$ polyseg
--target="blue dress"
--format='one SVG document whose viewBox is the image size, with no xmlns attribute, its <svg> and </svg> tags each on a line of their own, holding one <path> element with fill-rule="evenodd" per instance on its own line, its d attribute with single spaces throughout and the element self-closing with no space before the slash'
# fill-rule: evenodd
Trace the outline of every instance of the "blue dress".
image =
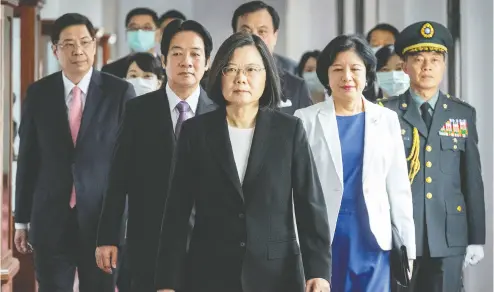
<svg viewBox="0 0 494 292">
<path fill-rule="evenodd" d="M 337 116 L 337 121 L 342 155 L 344 182 L 344 190 L 332 246 L 332 277 L 331 282 L 332 292 L 390 292 L 390 274 L 389 251 L 383 251 L 377 243 L 375 238 L 370 229 L 367 211 L 363 195 L 362 176 L 364 149 L 365 125 L 365 112 L 352 116 Z"/>
</svg>

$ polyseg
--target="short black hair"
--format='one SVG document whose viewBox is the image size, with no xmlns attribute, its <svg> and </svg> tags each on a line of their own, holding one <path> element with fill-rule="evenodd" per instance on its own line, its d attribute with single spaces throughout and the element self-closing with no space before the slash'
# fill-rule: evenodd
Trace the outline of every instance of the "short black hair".
<svg viewBox="0 0 494 292">
<path fill-rule="evenodd" d="M 396 54 L 394 45 L 386 45 L 381 48 L 377 51 L 375 55 L 377 60 L 376 71 L 378 71 L 382 69 L 387 63 L 390 58 L 395 54 Z"/>
<path fill-rule="evenodd" d="M 167 25 L 163 32 L 161 42 L 161 52 L 164 57 L 165 63 L 166 63 L 170 45 L 172 38 L 177 34 L 184 31 L 191 31 L 196 33 L 203 39 L 204 44 L 206 63 L 210 57 L 213 47 L 213 43 L 212 38 L 210 34 L 204 26 L 197 22 L 193 20 L 188 20 L 184 21 L 179 19 L 175 19 Z"/>
<path fill-rule="evenodd" d="M 222 43 L 217 53 L 210 70 L 207 89 L 208 95 L 215 103 L 221 107 L 226 107 L 227 103 L 222 93 L 222 80 L 223 70 L 227 65 L 231 59 L 236 49 L 247 46 L 252 46 L 257 49 L 262 58 L 266 74 L 266 81 L 263 93 L 259 100 L 259 107 L 263 109 L 270 108 L 272 109 L 277 107 L 281 100 L 281 89 L 280 80 L 275 61 L 272 55 L 263 40 L 259 36 L 244 32 L 239 32 L 232 35 Z"/>
<path fill-rule="evenodd" d="M 280 19 L 279 15 L 275 9 L 271 6 L 267 4 L 262 1 L 252 1 L 243 4 L 238 7 L 235 11 L 233 15 L 231 23 L 233 32 L 237 32 L 237 23 L 239 18 L 247 14 L 256 12 L 261 10 L 266 9 L 271 16 L 273 24 L 274 30 L 275 32 L 278 31 L 280 24 Z"/>
<path fill-rule="evenodd" d="M 380 30 L 389 32 L 394 35 L 395 41 L 400 33 L 398 29 L 392 25 L 387 23 L 381 23 L 379 24 L 378 24 L 369 31 L 367 35 L 367 41 L 370 43 L 372 32 Z"/>
<path fill-rule="evenodd" d="M 86 16 L 76 13 L 68 13 L 61 16 L 55 20 L 51 33 L 51 40 L 53 44 L 57 44 L 60 39 L 60 35 L 63 30 L 70 26 L 79 25 L 85 25 L 91 37 L 94 38 L 96 34 L 96 31 L 92 23 Z"/>
<path fill-rule="evenodd" d="M 131 64 L 135 62 L 140 69 L 145 72 L 150 72 L 156 75 L 159 80 L 163 80 L 164 76 L 164 71 L 160 62 L 158 58 L 151 54 L 146 52 L 141 52 L 133 54 L 128 57 L 128 61 L 129 67 L 127 68 L 127 72 L 129 69 Z"/>
<path fill-rule="evenodd" d="M 172 9 L 167 11 L 160 16 L 158 21 L 160 26 L 165 20 L 170 19 L 179 19 L 184 21 L 188 19 L 186 17 L 184 14 L 177 10 Z"/>
<path fill-rule="evenodd" d="M 153 21 L 158 28 L 159 24 L 157 13 L 153 10 L 149 8 L 145 8 L 141 7 L 140 8 L 136 8 L 127 13 L 125 20 L 125 25 L 126 27 L 130 24 L 131 20 L 134 16 L 143 15 L 148 15 L 152 17 Z"/>
<path fill-rule="evenodd" d="M 369 44 L 362 37 L 355 35 L 340 35 L 333 39 L 323 50 L 317 61 L 317 68 L 316 70 L 318 78 L 328 91 L 328 95 L 332 92 L 329 86 L 328 69 L 333 64 L 339 53 L 351 50 L 353 50 L 361 57 L 366 69 L 366 74 L 367 88 L 373 88 L 376 77 L 376 66 L 377 60 Z"/>
<path fill-rule="evenodd" d="M 316 60 L 319 56 L 321 52 L 318 50 L 312 50 L 314 51 L 309 51 L 304 53 L 301 58 L 297 67 L 297 74 L 301 77 L 302 77 L 304 66 L 305 68 L 305 65 L 310 58 L 315 58 Z"/>
</svg>

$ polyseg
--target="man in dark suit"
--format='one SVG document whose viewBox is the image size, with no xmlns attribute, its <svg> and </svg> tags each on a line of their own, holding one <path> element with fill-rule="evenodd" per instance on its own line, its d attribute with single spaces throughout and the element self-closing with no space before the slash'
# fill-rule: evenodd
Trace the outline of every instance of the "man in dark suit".
<svg viewBox="0 0 494 292">
<path fill-rule="evenodd" d="M 261 1 L 251 1 L 240 6 L 236 9 L 233 15 L 231 24 L 234 32 L 245 31 L 257 35 L 263 39 L 272 54 L 276 45 L 280 22 L 280 17 L 274 8 Z M 282 68 L 278 67 L 279 74 L 282 88 L 282 100 L 279 106 L 282 112 L 293 115 L 297 109 L 304 108 L 311 105 L 312 101 L 310 97 L 310 93 L 304 80 L 294 75 L 292 71 L 288 71 Z"/>
<path fill-rule="evenodd" d="M 127 100 L 135 97 L 134 89 L 130 84 L 111 75 L 94 70 L 93 66 L 96 49 L 94 27 L 86 17 L 80 14 L 70 13 L 62 16 L 55 21 L 51 38 L 53 52 L 59 61 L 62 71 L 46 77 L 32 84 L 28 89 L 21 122 L 16 189 L 16 202 L 15 215 L 16 229 L 15 240 L 16 248 L 22 253 L 30 252 L 31 244 L 34 249 L 34 263 L 40 292 L 63 291 L 72 291 L 77 267 L 80 292 L 112 291 L 113 279 L 99 270 L 94 262 L 94 254 L 97 226 L 113 149 L 120 120 Z M 29 238 L 26 230 L 30 221 Z"/>
<path fill-rule="evenodd" d="M 439 23 L 423 21 L 411 25 L 401 32 L 396 41 L 395 46 L 396 51 L 404 60 L 404 70 L 410 77 L 410 89 L 402 95 L 379 101 L 385 106 L 397 112 L 401 122 L 404 146 L 408 156 L 414 207 L 414 218 L 416 229 L 416 247 L 417 257 L 413 272 L 413 291 L 447 292 L 460 291 L 462 270 L 465 266 L 477 264 L 484 257 L 483 246 L 485 242 L 485 218 L 484 191 L 481 171 L 476 124 L 476 111 L 472 106 L 457 98 L 442 93 L 439 88 L 446 66 L 446 53 L 454 43 L 449 30 Z"/>
<path fill-rule="evenodd" d="M 182 122 L 188 118 L 214 110 L 216 106 L 207 96 L 199 83 L 209 64 L 209 60 L 212 49 L 212 39 L 208 31 L 200 24 L 194 21 L 173 20 L 164 30 L 161 45 L 162 58 L 168 78 L 167 84 L 160 90 L 149 93 L 127 103 L 125 116 L 119 136 L 109 177 L 109 183 L 99 226 L 96 254 L 99 268 L 111 273 L 111 267 L 115 265 L 118 256 L 119 220 L 124 210 L 126 197 L 128 197 L 128 218 L 127 241 L 132 279 L 132 291 L 140 292 L 155 291 L 154 284 L 155 266 L 164 207 L 168 186 L 168 180 L 172 167 L 172 159 L 175 148 L 175 142 L 180 132 Z"/>
<path fill-rule="evenodd" d="M 148 52 L 156 56 L 156 44 L 158 44 L 161 35 L 161 31 L 159 28 L 159 21 L 156 12 L 148 8 L 135 8 L 128 13 L 125 20 L 126 32 L 126 39 L 132 54 L 133 53 L 140 52 Z M 121 58 L 102 67 L 102 71 L 116 76 L 122 78 L 126 77 L 129 64 L 128 55 Z"/>
<path fill-rule="evenodd" d="M 274 52 L 273 56 L 276 62 L 276 64 L 277 66 L 285 71 L 289 72 L 293 74 L 297 74 L 297 70 L 298 64 L 293 60 L 275 53 Z"/>
</svg>

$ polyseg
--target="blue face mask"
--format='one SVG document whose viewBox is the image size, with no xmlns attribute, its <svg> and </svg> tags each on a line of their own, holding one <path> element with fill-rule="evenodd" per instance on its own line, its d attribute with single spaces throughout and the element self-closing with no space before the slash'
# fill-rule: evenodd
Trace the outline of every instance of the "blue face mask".
<svg viewBox="0 0 494 292">
<path fill-rule="evenodd" d="M 312 71 L 314 72 L 303 72 L 303 77 L 306 82 L 310 92 L 317 93 L 321 93 L 325 91 L 325 89 L 324 87 L 318 79 L 316 71 Z"/>
<path fill-rule="evenodd" d="M 379 86 L 388 97 L 399 95 L 405 92 L 409 88 L 410 84 L 410 80 L 408 75 L 403 71 L 392 71 L 388 72 L 377 72 L 377 81 Z"/>
<path fill-rule="evenodd" d="M 127 34 L 127 41 L 129 46 L 132 51 L 137 52 L 146 52 L 153 48 L 155 45 L 155 31 L 150 31 L 139 30 L 135 31 L 128 31 Z"/>
</svg>

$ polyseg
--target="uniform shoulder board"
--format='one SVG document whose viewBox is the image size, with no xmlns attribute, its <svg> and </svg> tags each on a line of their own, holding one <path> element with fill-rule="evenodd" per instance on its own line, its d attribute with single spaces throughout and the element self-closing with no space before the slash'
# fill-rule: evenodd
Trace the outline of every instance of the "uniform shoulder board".
<svg viewBox="0 0 494 292">
<path fill-rule="evenodd" d="M 472 108 L 474 107 L 472 106 L 464 100 L 454 96 L 447 94 L 446 93 L 447 98 L 453 101 L 466 106 Z"/>
</svg>

